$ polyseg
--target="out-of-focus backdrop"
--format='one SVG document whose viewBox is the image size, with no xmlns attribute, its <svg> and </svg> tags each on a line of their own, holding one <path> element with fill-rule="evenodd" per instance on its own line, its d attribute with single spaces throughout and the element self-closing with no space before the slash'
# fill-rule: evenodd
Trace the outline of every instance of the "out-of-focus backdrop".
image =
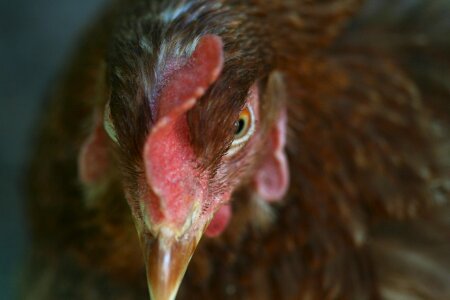
<svg viewBox="0 0 450 300">
<path fill-rule="evenodd" d="M 20 265 L 27 247 L 26 224 L 23 212 L 23 191 L 21 187 L 21 179 L 28 154 L 31 150 L 31 137 L 36 119 L 42 110 L 42 95 L 69 54 L 82 30 L 92 19 L 106 1 L 102 0 L 66 0 L 62 1 L 46 0 L 0 0 L 0 164 L 0 300 L 14 299 L 17 279 L 20 275 Z"/>
</svg>

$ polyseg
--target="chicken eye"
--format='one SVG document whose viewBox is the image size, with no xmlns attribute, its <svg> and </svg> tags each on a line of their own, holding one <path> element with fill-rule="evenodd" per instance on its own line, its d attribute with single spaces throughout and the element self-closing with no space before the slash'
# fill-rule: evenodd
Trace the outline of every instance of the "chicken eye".
<svg viewBox="0 0 450 300">
<path fill-rule="evenodd" d="M 239 138 L 244 135 L 246 134 L 244 133 L 248 130 L 249 124 L 248 114 L 242 114 L 242 116 L 240 116 L 239 120 L 235 122 L 235 127 L 236 129 L 235 134 L 235 138 Z"/>
<path fill-rule="evenodd" d="M 108 103 L 105 107 L 104 116 L 104 128 L 110 138 L 116 143 L 118 142 L 117 139 L 117 137 L 114 126 L 111 119 L 111 114 L 109 105 Z"/>
<path fill-rule="evenodd" d="M 252 108 L 247 105 L 241 112 L 238 118 L 235 123 L 235 128 L 234 139 L 230 148 L 227 154 L 229 156 L 233 155 L 239 151 L 245 144 L 247 142 L 254 132 L 255 126 L 254 114 Z"/>
</svg>

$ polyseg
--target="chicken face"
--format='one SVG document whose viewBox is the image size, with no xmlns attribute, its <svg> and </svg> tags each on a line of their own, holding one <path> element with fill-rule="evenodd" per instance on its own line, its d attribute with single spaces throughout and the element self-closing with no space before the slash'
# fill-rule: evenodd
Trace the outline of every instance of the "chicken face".
<svg viewBox="0 0 450 300">
<path fill-rule="evenodd" d="M 132 62 L 126 68 L 112 67 L 111 86 L 111 96 L 104 113 L 104 130 L 109 136 L 118 160 L 125 194 L 133 215 L 145 257 L 151 299 L 173 299 L 192 255 L 203 233 L 209 236 L 219 235 L 225 228 L 232 214 L 229 203 L 233 192 L 240 186 L 248 185 L 265 200 L 279 200 L 287 189 L 287 166 L 284 151 L 285 118 L 279 105 L 273 105 L 273 99 L 268 99 L 262 109 L 261 92 L 270 86 L 270 80 L 259 67 L 243 68 L 244 76 L 235 76 L 237 71 L 234 66 L 233 55 L 224 53 L 224 40 L 217 35 L 207 34 L 198 37 L 189 55 L 159 55 L 164 58 L 163 68 L 158 68 L 158 61 L 153 57 L 140 58 L 140 64 Z M 253 59 L 258 57 L 250 54 Z"/>
</svg>

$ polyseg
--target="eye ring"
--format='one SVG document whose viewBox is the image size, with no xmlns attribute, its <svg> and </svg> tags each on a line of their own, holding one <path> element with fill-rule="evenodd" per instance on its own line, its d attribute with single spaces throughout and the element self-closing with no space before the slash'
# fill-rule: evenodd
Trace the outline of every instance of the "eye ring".
<svg viewBox="0 0 450 300">
<path fill-rule="evenodd" d="M 250 105 L 246 105 L 239 115 L 239 117 L 235 123 L 236 129 L 235 136 L 230 148 L 227 153 L 227 156 L 231 156 L 237 153 L 248 141 L 255 131 L 255 118 L 253 109 Z"/>
</svg>

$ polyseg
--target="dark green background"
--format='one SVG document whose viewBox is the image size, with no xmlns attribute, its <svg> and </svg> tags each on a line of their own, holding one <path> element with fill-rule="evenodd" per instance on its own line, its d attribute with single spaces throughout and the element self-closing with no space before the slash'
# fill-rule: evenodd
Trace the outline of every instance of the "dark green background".
<svg viewBox="0 0 450 300">
<path fill-rule="evenodd" d="M 14 291 L 17 287 L 16 280 L 20 275 L 20 262 L 27 248 L 26 227 L 23 212 L 23 196 L 20 182 L 27 156 L 33 150 L 30 146 L 32 129 L 38 115 L 42 110 L 42 95 L 51 82 L 58 68 L 67 56 L 76 41 L 76 37 L 92 18 L 105 0 L 0 0 L 0 139 L 1 143 L 0 158 L 0 300 L 14 299 Z"/>
</svg>

